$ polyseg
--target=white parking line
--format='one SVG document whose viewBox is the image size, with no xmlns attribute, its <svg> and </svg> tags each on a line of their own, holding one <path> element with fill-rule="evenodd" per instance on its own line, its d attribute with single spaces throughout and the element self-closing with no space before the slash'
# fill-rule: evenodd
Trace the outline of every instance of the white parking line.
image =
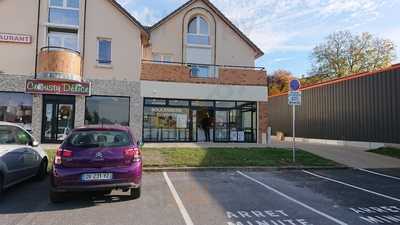
<svg viewBox="0 0 400 225">
<path fill-rule="evenodd" d="M 176 202 L 184 220 L 186 225 L 194 225 L 185 207 L 176 190 L 167 173 L 163 171 L 163 175 L 168 186 L 172 194 L 174 199 Z"/>
<path fill-rule="evenodd" d="M 366 170 L 368 169 L 357 168 L 358 170 L 373 174 L 389 178 L 393 179 L 398 180 L 400 181 L 400 178 L 398 177 L 393 176 L 380 173 L 374 171 Z"/>
<path fill-rule="evenodd" d="M 316 209 L 291 197 L 279 191 L 274 188 L 267 185 L 258 180 L 247 175 L 239 171 L 236 172 L 254 182 L 259 184 L 269 190 L 274 192 L 279 195 L 285 198 L 314 212 L 336 223 L 342 225 L 348 225 L 348 224 L 327 214 Z"/>
<path fill-rule="evenodd" d="M 399 202 L 400 202 L 400 199 L 387 195 L 383 194 L 373 191 L 363 188 L 350 184 L 340 181 L 330 178 L 320 175 L 304 170 L 303 171 L 303 172 L 313 176 L 317 177 L 333 182 L 341 184 L 352 188 L 360 190 L 366 192 L 382 197 L 393 200 Z"/>
</svg>

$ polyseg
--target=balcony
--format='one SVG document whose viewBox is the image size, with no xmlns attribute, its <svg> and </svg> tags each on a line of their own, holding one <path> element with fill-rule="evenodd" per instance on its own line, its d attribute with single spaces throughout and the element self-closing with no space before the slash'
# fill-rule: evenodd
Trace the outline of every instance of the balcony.
<svg viewBox="0 0 400 225">
<path fill-rule="evenodd" d="M 143 60 L 142 63 L 141 80 L 154 81 L 180 82 L 187 83 L 215 84 L 230 85 L 266 86 L 267 86 L 267 78 L 265 69 L 261 67 L 232 66 L 226 65 L 196 64 L 191 64 L 172 62 L 163 62 L 159 61 Z"/>
<path fill-rule="evenodd" d="M 42 48 L 39 54 L 38 61 L 37 78 L 42 79 L 49 79 L 73 81 L 82 81 L 81 70 L 81 57 L 79 52 L 70 49 L 59 47 L 48 46 Z"/>
</svg>

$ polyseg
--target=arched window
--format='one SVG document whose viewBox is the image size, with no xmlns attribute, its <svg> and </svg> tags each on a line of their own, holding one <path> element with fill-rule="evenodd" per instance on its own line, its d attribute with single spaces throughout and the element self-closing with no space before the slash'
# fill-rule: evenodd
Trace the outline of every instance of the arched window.
<svg viewBox="0 0 400 225">
<path fill-rule="evenodd" d="M 188 26 L 187 35 L 187 44 L 202 45 L 210 45 L 210 38 L 209 25 L 206 20 L 202 17 L 201 16 L 197 16 L 193 18 L 189 22 Z"/>
</svg>

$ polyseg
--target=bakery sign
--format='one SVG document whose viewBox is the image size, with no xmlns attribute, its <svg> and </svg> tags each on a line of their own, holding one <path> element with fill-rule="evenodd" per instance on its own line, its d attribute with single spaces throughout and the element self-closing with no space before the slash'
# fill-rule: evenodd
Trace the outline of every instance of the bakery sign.
<svg viewBox="0 0 400 225">
<path fill-rule="evenodd" d="M 0 33 L 0 42 L 8 42 L 17 43 L 28 44 L 32 43 L 32 36 L 30 35 L 18 34 Z"/>
<path fill-rule="evenodd" d="M 47 80 L 26 80 L 26 93 L 39 94 L 47 94 L 66 95 L 70 95 L 91 96 L 91 83 L 87 82 L 71 82 Z"/>
</svg>

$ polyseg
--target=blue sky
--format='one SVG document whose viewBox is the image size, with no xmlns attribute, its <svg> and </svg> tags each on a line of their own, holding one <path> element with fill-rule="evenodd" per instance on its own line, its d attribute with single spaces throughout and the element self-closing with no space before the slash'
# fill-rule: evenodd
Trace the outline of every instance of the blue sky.
<svg viewBox="0 0 400 225">
<path fill-rule="evenodd" d="M 285 69 L 291 71 L 294 75 L 299 76 L 306 74 L 311 70 L 310 55 L 313 47 L 324 40 L 327 35 L 338 30 L 348 30 L 354 33 L 369 32 L 377 36 L 393 40 L 397 46 L 397 58 L 395 62 L 400 62 L 400 0 L 211 0 L 224 14 L 264 51 L 265 55 L 257 60 L 257 65 L 266 67 L 269 73 L 277 69 Z M 144 25 L 152 25 L 184 3 L 186 0 L 117 0 Z"/>
</svg>

